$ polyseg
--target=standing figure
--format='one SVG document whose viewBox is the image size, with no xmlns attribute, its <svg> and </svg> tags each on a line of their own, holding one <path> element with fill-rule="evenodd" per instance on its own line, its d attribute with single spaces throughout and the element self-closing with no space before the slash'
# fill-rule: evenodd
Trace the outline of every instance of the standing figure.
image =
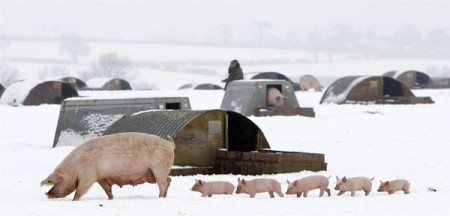
<svg viewBox="0 0 450 216">
<path fill-rule="evenodd" d="M 229 83 L 235 80 L 241 80 L 244 78 L 242 68 L 241 70 L 240 63 L 236 60 L 232 60 L 228 69 L 228 77 L 225 79 L 221 81 L 226 83 L 224 89 L 225 91 Z"/>
</svg>

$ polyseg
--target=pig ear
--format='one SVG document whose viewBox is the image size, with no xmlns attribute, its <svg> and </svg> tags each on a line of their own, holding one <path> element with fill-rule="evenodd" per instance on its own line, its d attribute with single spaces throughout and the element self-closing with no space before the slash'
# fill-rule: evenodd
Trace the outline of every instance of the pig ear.
<svg viewBox="0 0 450 216">
<path fill-rule="evenodd" d="M 336 179 L 339 180 L 339 178 L 340 177 L 336 176 Z"/>
<path fill-rule="evenodd" d="M 389 185 L 389 181 L 387 181 L 383 184 L 386 186 Z"/>
<path fill-rule="evenodd" d="M 380 183 L 383 184 L 382 180 L 380 180 Z"/>
<path fill-rule="evenodd" d="M 245 185 L 246 183 L 245 179 L 242 179 L 242 184 Z"/>
<path fill-rule="evenodd" d="M 344 176 L 342 180 L 345 184 L 347 180 L 348 179 Z"/>
<path fill-rule="evenodd" d="M 200 185 L 204 185 L 203 184 L 202 180 L 198 180 L 198 182 Z"/>
<path fill-rule="evenodd" d="M 287 180 L 287 183 L 290 184 L 289 180 Z"/>
<path fill-rule="evenodd" d="M 238 179 L 238 183 L 242 181 L 241 180 L 239 176 Z"/>
<path fill-rule="evenodd" d="M 298 181 L 296 181 L 298 180 L 294 181 L 294 186 L 298 186 Z"/>
<path fill-rule="evenodd" d="M 51 185 L 62 182 L 63 178 L 58 174 L 54 173 L 52 174 L 46 179 L 41 182 L 41 186 L 44 185 Z"/>
</svg>

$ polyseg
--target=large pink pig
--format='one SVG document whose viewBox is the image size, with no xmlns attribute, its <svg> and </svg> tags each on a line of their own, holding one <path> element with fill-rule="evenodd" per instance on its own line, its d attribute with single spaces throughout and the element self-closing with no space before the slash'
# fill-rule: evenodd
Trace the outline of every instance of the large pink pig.
<svg viewBox="0 0 450 216">
<path fill-rule="evenodd" d="M 366 177 L 357 177 L 349 178 L 343 177 L 345 178 L 340 179 L 337 177 L 337 182 L 335 188 L 335 190 L 339 190 L 338 197 L 347 191 L 351 191 L 351 196 L 354 196 L 356 191 L 360 191 L 362 190 L 364 191 L 366 196 L 371 192 L 372 186 L 372 181 L 374 178 L 370 179 Z"/>
<path fill-rule="evenodd" d="M 196 180 L 196 182 L 192 188 L 191 191 L 196 191 L 202 193 L 202 197 L 210 197 L 214 194 L 219 195 L 219 194 L 232 195 L 235 187 L 232 183 L 225 181 L 216 181 L 208 182 L 200 180 Z"/>
<path fill-rule="evenodd" d="M 168 188 L 171 180 L 169 174 L 174 161 L 174 153 L 175 143 L 171 142 L 154 135 L 139 133 L 118 133 L 97 138 L 86 142 L 75 149 L 55 168 L 54 172 L 41 182 L 41 185 L 54 185 L 46 194 L 50 198 L 60 198 L 65 197 L 76 190 L 73 201 L 79 200 L 95 182 L 99 183 L 106 193 L 109 199 L 113 199 L 111 188 L 116 184 L 121 187 L 124 185 L 136 185 L 146 183 L 157 183 L 160 192 L 158 197 L 166 197 Z"/>
<path fill-rule="evenodd" d="M 246 181 L 248 180 L 238 178 L 238 185 L 236 191 L 237 194 L 244 193 L 249 194 L 251 198 L 255 197 L 256 193 L 259 193 L 268 192 L 271 198 L 274 198 L 274 192 L 278 194 L 280 197 L 284 197 L 281 191 L 281 187 L 280 183 L 276 180 L 274 179 L 262 178 L 250 180 Z"/>
<path fill-rule="evenodd" d="M 403 179 L 396 179 L 398 180 L 386 181 L 387 182 L 380 181 L 380 185 L 378 191 L 379 192 L 388 192 L 388 194 L 393 194 L 397 191 L 404 191 L 405 194 L 409 194 L 410 183 L 407 180 Z"/>
<path fill-rule="evenodd" d="M 299 179 L 292 182 L 287 181 L 288 185 L 288 188 L 286 194 L 297 194 L 297 197 L 299 197 L 303 194 L 304 197 L 306 198 L 309 191 L 312 190 L 316 189 L 320 189 L 320 195 L 318 196 L 322 197 L 324 193 L 324 191 L 326 191 L 329 197 L 331 195 L 330 190 L 328 187 L 329 183 L 329 179 L 326 177 L 319 175 L 313 175 L 315 176 L 310 176 Z"/>
</svg>

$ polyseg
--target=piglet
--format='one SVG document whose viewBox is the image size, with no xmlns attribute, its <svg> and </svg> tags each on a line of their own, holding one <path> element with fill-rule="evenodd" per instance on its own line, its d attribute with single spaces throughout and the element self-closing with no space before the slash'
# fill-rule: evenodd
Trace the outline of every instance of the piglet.
<svg viewBox="0 0 450 216">
<path fill-rule="evenodd" d="M 404 191 L 405 194 L 409 194 L 410 182 L 404 179 L 396 179 L 398 180 L 386 181 L 387 182 L 380 181 L 380 185 L 378 191 L 379 192 L 388 192 L 388 194 L 393 194 L 397 191 Z"/>
<path fill-rule="evenodd" d="M 330 190 L 328 187 L 329 183 L 329 179 L 326 177 L 318 175 L 313 175 L 315 176 L 310 176 L 299 179 L 292 182 L 287 181 L 288 185 L 288 190 L 287 188 L 286 194 L 297 194 L 297 197 L 299 197 L 303 194 L 304 197 L 306 198 L 309 191 L 312 190 L 316 189 L 320 189 L 320 197 L 322 197 L 324 193 L 324 191 L 326 191 L 329 197 L 331 195 Z"/>
<path fill-rule="evenodd" d="M 235 187 L 232 183 L 225 181 L 216 181 L 208 182 L 200 180 L 195 180 L 196 182 L 192 188 L 191 191 L 196 191 L 202 193 L 202 197 L 210 197 L 214 194 L 218 195 L 219 194 L 232 195 Z"/>
<path fill-rule="evenodd" d="M 251 180 L 247 180 L 238 178 L 238 185 L 236 191 L 237 194 L 244 193 L 249 194 L 251 198 L 255 197 L 256 193 L 259 193 L 268 192 L 271 198 L 274 198 L 274 192 L 278 194 L 278 196 L 283 197 L 283 195 L 281 191 L 281 187 L 280 183 L 276 180 L 272 179 L 264 178 L 255 179 Z"/>
<path fill-rule="evenodd" d="M 343 177 L 345 178 L 340 179 L 337 177 L 337 182 L 335 188 L 333 189 L 338 190 L 339 190 L 338 196 L 342 195 L 343 194 L 347 191 L 351 191 L 351 196 L 354 196 L 356 191 L 364 190 L 366 196 L 371 192 L 372 186 L 372 181 L 374 178 L 370 179 L 366 177 L 357 177 L 349 178 Z"/>
</svg>

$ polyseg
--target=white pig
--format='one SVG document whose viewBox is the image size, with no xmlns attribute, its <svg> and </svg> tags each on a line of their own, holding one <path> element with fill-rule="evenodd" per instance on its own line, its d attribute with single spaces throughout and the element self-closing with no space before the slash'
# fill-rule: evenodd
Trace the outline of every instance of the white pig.
<svg viewBox="0 0 450 216">
<path fill-rule="evenodd" d="M 410 183 L 407 180 L 403 179 L 396 179 L 398 180 L 386 181 L 387 182 L 380 181 L 380 185 L 378 191 L 379 192 L 388 192 L 388 194 L 393 194 L 397 191 L 404 191 L 405 194 L 409 194 Z"/>
<path fill-rule="evenodd" d="M 329 179 L 326 177 L 318 175 L 313 175 L 315 176 L 310 176 L 299 179 L 292 182 L 287 181 L 288 185 L 288 190 L 287 188 L 286 194 L 297 194 L 297 197 L 301 197 L 302 193 L 304 197 L 307 197 L 308 191 L 316 189 L 320 189 L 320 197 L 322 197 L 325 191 L 327 192 L 328 196 L 331 196 L 330 190 L 328 187 L 329 183 Z"/>
<path fill-rule="evenodd" d="M 216 181 L 208 182 L 200 180 L 195 180 L 196 182 L 192 188 L 191 191 L 196 191 L 202 193 L 202 197 L 210 197 L 214 194 L 217 195 L 219 194 L 232 195 L 235 187 L 232 183 L 225 181 Z"/>
<path fill-rule="evenodd" d="M 255 197 L 256 193 L 259 193 L 268 192 L 271 198 L 274 198 L 274 192 L 278 194 L 278 196 L 283 197 L 283 195 L 281 191 L 281 187 L 280 183 L 276 180 L 272 179 L 264 178 L 255 179 L 246 181 L 248 180 L 238 178 L 238 185 L 236 191 L 237 194 L 244 193 L 249 194 L 251 198 Z"/>
<path fill-rule="evenodd" d="M 136 185 L 146 183 L 157 183 L 159 190 L 159 197 L 166 197 L 168 188 L 171 180 L 169 174 L 174 161 L 174 152 L 175 144 L 157 136 L 143 133 L 118 133 L 104 136 L 88 141 L 74 149 L 55 169 L 54 172 L 41 182 L 41 185 L 54 185 L 46 194 L 48 198 L 61 198 L 66 196 L 76 190 L 73 201 L 77 201 L 97 181 L 106 193 L 109 199 L 113 199 L 111 188 L 115 183 L 121 187 L 124 185 Z"/>
<path fill-rule="evenodd" d="M 351 196 L 354 196 L 356 191 L 364 190 L 366 196 L 371 192 L 372 186 L 372 181 L 374 178 L 370 179 L 366 177 L 357 177 L 349 178 L 343 177 L 345 178 L 340 179 L 337 177 L 337 182 L 335 188 L 333 189 L 338 190 L 339 190 L 338 197 L 347 191 L 351 191 Z"/>
<path fill-rule="evenodd" d="M 287 99 L 277 88 L 273 87 L 269 87 L 267 91 L 267 102 L 269 106 L 273 106 L 279 108 L 279 107 L 283 107 L 285 104 L 285 100 Z"/>
</svg>

